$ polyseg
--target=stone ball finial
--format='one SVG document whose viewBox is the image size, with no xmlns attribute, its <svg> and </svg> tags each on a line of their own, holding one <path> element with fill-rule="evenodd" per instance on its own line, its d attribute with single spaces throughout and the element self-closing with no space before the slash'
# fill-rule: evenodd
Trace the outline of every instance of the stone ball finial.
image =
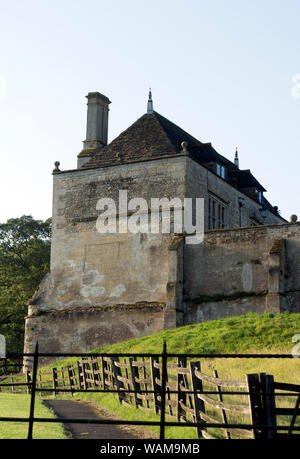
<svg viewBox="0 0 300 459">
<path fill-rule="evenodd" d="M 290 222 L 292 223 L 296 223 L 298 219 L 297 215 L 294 214 L 290 216 Z"/>
<path fill-rule="evenodd" d="M 55 170 L 54 168 L 53 173 L 55 173 L 60 172 L 59 165 L 60 167 L 60 163 L 59 161 L 55 161 L 54 166 L 55 164 Z"/>
<path fill-rule="evenodd" d="M 186 141 L 182 141 L 184 142 L 181 142 L 182 151 L 185 152 L 187 152 L 188 142 Z"/>
</svg>

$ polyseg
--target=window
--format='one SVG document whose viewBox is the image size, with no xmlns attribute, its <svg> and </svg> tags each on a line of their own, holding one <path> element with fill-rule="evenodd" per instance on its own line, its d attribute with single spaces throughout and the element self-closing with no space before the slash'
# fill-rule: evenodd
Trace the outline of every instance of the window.
<svg viewBox="0 0 300 459">
<path fill-rule="evenodd" d="M 219 163 L 217 163 L 217 175 L 224 179 L 226 178 L 226 170 L 225 166 L 224 166 Z"/>
<path fill-rule="evenodd" d="M 259 202 L 262 203 L 262 191 L 259 191 L 259 190 L 255 188 L 255 194 Z"/>
<path fill-rule="evenodd" d="M 211 198 L 209 198 L 208 207 L 208 229 L 220 229 L 225 228 L 225 208 L 222 204 L 215 200 Z"/>
<path fill-rule="evenodd" d="M 261 204 L 262 202 L 262 193 L 260 190 L 258 193 L 258 199 Z"/>
<path fill-rule="evenodd" d="M 215 211 L 216 207 L 216 203 L 214 200 L 212 203 L 212 229 L 215 229 L 216 225 L 215 226 L 216 220 L 216 213 Z"/>
</svg>

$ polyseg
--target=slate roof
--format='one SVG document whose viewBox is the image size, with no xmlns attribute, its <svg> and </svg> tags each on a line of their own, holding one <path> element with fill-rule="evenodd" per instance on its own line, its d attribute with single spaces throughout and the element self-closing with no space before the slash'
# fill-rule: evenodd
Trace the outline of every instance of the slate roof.
<svg viewBox="0 0 300 459">
<path fill-rule="evenodd" d="M 104 167 L 145 160 L 156 159 L 160 157 L 171 156 L 178 154 L 182 150 L 181 146 L 181 142 L 185 140 L 190 144 L 191 143 L 201 146 L 202 143 L 173 123 L 168 120 L 156 112 L 149 114 L 145 114 L 104 148 L 94 152 L 92 158 L 82 167 Z"/>
<path fill-rule="evenodd" d="M 237 187 L 241 189 L 244 188 L 249 188 L 254 187 L 261 191 L 266 191 L 266 189 L 258 182 L 249 169 L 245 170 L 242 170 L 239 169 L 235 170 L 231 170 L 231 181 L 235 183 Z"/>
<path fill-rule="evenodd" d="M 212 147 L 211 143 L 203 143 L 158 113 L 154 111 L 150 113 L 145 114 L 124 131 L 116 138 L 106 146 L 93 152 L 89 161 L 84 164 L 81 168 L 98 168 L 143 161 L 158 159 L 164 157 L 180 155 L 183 153 L 181 145 L 183 141 L 187 142 L 187 149 L 190 156 L 207 168 L 211 169 L 211 164 L 216 161 L 226 166 L 227 172 L 227 176 L 226 181 L 243 192 L 248 195 L 253 199 L 253 194 L 249 194 L 247 189 L 254 187 L 262 191 L 266 191 L 264 187 L 258 182 L 249 170 L 239 170 L 236 165 L 220 154 Z M 270 210 L 274 212 L 274 207 L 263 197 L 263 204 Z"/>
</svg>

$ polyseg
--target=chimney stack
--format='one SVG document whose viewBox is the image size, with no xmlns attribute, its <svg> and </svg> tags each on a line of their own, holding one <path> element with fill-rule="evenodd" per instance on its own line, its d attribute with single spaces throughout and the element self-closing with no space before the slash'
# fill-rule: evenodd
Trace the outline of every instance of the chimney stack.
<svg viewBox="0 0 300 459">
<path fill-rule="evenodd" d="M 86 96 L 88 100 L 86 138 L 83 142 L 83 149 L 78 156 L 78 168 L 82 167 L 90 158 L 93 152 L 102 148 L 107 145 L 108 131 L 108 122 L 109 104 L 111 103 L 107 97 L 97 92 L 91 92 Z"/>
</svg>

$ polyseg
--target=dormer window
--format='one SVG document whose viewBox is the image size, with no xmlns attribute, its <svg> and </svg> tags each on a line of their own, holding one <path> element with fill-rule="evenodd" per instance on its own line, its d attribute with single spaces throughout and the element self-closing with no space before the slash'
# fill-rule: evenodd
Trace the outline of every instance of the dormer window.
<svg viewBox="0 0 300 459">
<path fill-rule="evenodd" d="M 255 189 L 255 193 L 258 199 L 259 203 L 262 203 L 262 191 L 261 191 L 257 189 Z"/>
<path fill-rule="evenodd" d="M 262 193 L 263 192 L 259 191 L 258 196 L 259 202 L 262 203 Z"/>
<path fill-rule="evenodd" d="M 217 175 L 224 179 L 226 178 L 226 170 L 225 166 L 224 166 L 219 163 L 217 163 Z"/>
</svg>

